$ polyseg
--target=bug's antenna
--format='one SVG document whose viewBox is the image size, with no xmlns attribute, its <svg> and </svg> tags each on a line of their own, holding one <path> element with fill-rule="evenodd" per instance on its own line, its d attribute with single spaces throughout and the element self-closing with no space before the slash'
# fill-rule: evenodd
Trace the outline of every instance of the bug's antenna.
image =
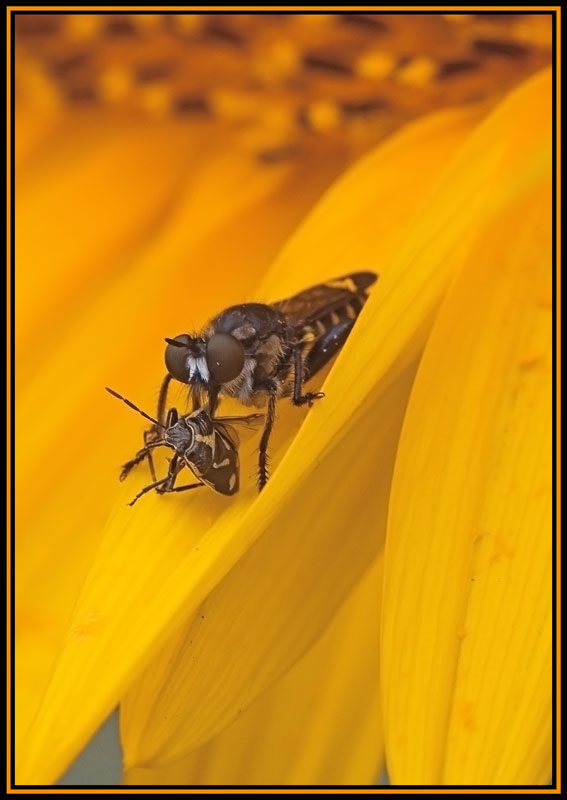
<svg viewBox="0 0 567 800">
<path fill-rule="evenodd" d="M 115 397 L 121 400 L 131 408 L 139 413 L 154 424 L 163 429 L 166 427 L 162 425 L 156 420 L 150 416 L 140 409 L 130 401 L 113 390 L 105 386 L 105 388 L 108 392 Z"/>
<path fill-rule="evenodd" d="M 180 342 L 174 339 L 169 338 L 165 336 L 165 341 L 169 344 L 176 347 L 183 348 L 187 348 L 188 346 L 186 343 Z"/>
</svg>

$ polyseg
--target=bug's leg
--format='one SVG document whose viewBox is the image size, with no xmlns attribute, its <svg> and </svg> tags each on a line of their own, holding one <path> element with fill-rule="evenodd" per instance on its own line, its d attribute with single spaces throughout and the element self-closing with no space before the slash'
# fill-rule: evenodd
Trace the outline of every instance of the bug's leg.
<svg viewBox="0 0 567 800">
<path fill-rule="evenodd" d="M 183 467 L 183 463 L 179 463 L 179 457 L 176 452 L 169 462 L 168 475 L 159 483 L 163 484 L 155 489 L 160 494 L 172 491 L 176 480 L 177 476 Z"/>
<path fill-rule="evenodd" d="M 151 460 L 151 449 L 155 447 L 163 445 L 163 441 L 156 441 L 145 444 L 145 447 L 138 451 L 132 459 L 122 465 L 119 480 L 123 481 L 134 467 L 141 463 L 146 457 L 150 462 L 150 468 L 152 472 L 152 477 L 155 482 L 156 478 L 153 468 L 153 463 Z"/>
<path fill-rule="evenodd" d="M 267 450 L 268 444 L 275 418 L 276 403 L 278 394 L 276 385 L 271 385 L 269 392 L 265 426 L 260 442 L 259 449 L 258 486 L 260 492 L 265 485 L 268 479 L 268 469 L 267 465 L 268 457 Z"/>
<path fill-rule="evenodd" d="M 303 378 L 303 360 L 300 348 L 296 346 L 294 350 L 294 386 L 292 400 L 293 404 L 299 406 L 306 404 L 312 406 L 315 399 L 324 397 L 324 393 L 320 392 L 309 392 L 303 395 L 301 390 Z"/>
<path fill-rule="evenodd" d="M 143 435 L 145 446 L 144 450 L 139 451 L 139 454 L 144 452 L 148 459 L 148 463 L 152 479 L 155 483 L 157 479 L 152 456 L 150 450 L 153 443 L 153 437 L 154 431 L 150 430 L 144 431 Z M 128 462 L 128 464 L 124 465 L 121 475 L 121 481 L 126 476 L 134 464 L 135 458 L 132 462 Z M 129 468 L 125 471 L 126 466 Z"/>
<path fill-rule="evenodd" d="M 162 382 L 158 398 L 157 419 L 161 426 L 164 424 L 166 403 L 171 376 L 167 373 Z M 152 424 L 152 427 L 143 432 L 144 442 L 146 446 L 156 441 L 160 434 L 159 428 Z M 148 463 L 153 481 L 156 481 L 156 475 L 152 455 L 148 452 Z"/>
<path fill-rule="evenodd" d="M 178 487 L 174 487 L 168 491 L 175 492 L 180 492 L 191 489 L 205 486 L 207 484 L 201 483 L 196 483 L 194 484 L 186 485 Z"/>
<path fill-rule="evenodd" d="M 131 506 L 144 494 L 153 489 L 160 494 L 167 492 L 172 491 L 175 480 L 182 467 L 183 466 L 178 464 L 178 457 L 175 453 L 169 464 L 168 475 L 164 478 L 153 482 L 140 491 L 129 505 Z"/>
<path fill-rule="evenodd" d="M 134 457 L 122 465 L 119 480 L 123 481 L 134 467 L 141 463 L 145 458 L 149 456 L 149 451 L 147 446 L 137 452 Z M 152 476 L 154 480 L 155 480 L 155 476 Z"/>
<path fill-rule="evenodd" d="M 141 490 L 128 505 L 133 506 L 138 499 L 146 493 L 153 489 L 158 489 L 158 487 L 165 483 L 169 480 L 169 476 L 160 480 L 154 482 L 148 485 Z"/>
</svg>

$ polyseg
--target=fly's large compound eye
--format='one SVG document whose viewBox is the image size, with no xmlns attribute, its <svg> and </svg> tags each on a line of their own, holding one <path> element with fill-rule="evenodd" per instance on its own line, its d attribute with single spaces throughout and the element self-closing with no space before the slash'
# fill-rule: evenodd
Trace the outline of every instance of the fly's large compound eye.
<svg viewBox="0 0 567 800">
<path fill-rule="evenodd" d="M 243 369 L 245 358 L 245 353 L 242 343 L 229 334 L 218 333 L 211 336 L 207 343 L 206 352 L 206 361 L 212 380 L 217 384 L 223 384 L 236 378 Z"/>
<path fill-rule="evenodd" d="M 165 361 L 166 367 L 170 375 L 177 380 L 184 383 L 188 383 L 190 375 L 187 360 L 191 352 L 189 346 L 192 340 L 188 334 L 183 334 L 175 337 L 172 341 L 179 342 L 179 345 L 168 343 L 165 353 Z"/>
</svg>

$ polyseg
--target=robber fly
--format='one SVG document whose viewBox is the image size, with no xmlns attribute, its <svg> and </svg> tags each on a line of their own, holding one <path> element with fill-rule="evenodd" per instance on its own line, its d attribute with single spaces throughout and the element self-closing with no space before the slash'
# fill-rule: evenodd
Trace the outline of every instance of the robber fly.
<svg viewBox="0 0 567 800">
<path fill-rule="evenodd" d="M 182 334 L 166 341 L 165 361 L 168 373 L 162 384 L 158 406 L 158 421 L 162 421 L 171 377 L 190 386 L 194 409 L 207 403 L 210 416 L 214 417 L 220 395 L 234 397 L 245 405 L 262 406 L 267 403 L 265 425 L 259 447 L 258 485 L 261 490 L 268 479 L 267 448 L 275 417 L 276 400 L 289 395 L 295 405 L 311 405 L 315 399 L 324 396 L 321 392 L 303 392 L 303 384 L 328 363 L 344 344 L 367 297 L 367 292 L 378 276 L 370 272 L 358 272 L 316 285 L 287 299 L 269 304 L 251 302 L 233 306 L 223 311 L 211 320 L 200 334 Z"/>
<path fill-rule="evenodd" d="M 153 481 L 139 492 L 129 505 L 133 505 L 141 496 L 153 489 L 158 493 L 179 492 L 207 485 L 223 495 L 233 495 L 239 490 L 239 470 L 238 439 L 228 423 L 249 423 L 261 418 L 262 414 L 254 414 L 243 417 L 228 417 L 212 419 L 205 408 L 198 409 L 185 416 L 179 416 L 175 408 L 168 410 L 166 422 L 162 425 L 116 392 L 108 388 L 108 392 L 124 402 L 162 430 L 161 436 L 149 442 L 129 461 L 123 465 L 119 480 L 124 479 L 134 467 L 145 459 L 149 460 Z M 165 478 L 156 480 L 151 454 L 152 450 L 159 446 L 167 446 L 175 451 L 169 463 L 168 473 Z M 188 467 L 200 482 L 181 486 L 175 486 L 176 479 L 184 467 Z"/>
</svg>

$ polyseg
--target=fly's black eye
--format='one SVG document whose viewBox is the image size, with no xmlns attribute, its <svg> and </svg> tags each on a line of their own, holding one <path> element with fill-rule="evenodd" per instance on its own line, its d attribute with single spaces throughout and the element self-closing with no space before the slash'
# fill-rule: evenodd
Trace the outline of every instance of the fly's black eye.
<svg viewBox="0 0 567 800">
<path fill-rule="evenodd" d="M 172 377 L 181 382 L 186 383 L 189 381 L 189 369 L 187 360 L 191 353 L 189 346 L 192 342 L 191 337 L 187 334 L 182 334 L 174 338 L 171 342 L 179 342 L 179 346 L 168 342 L 165 353 L 165 362 L 167 370 Z"/>
<path fill-rule="evenodd" d="M 207 365 L 213 382 L 217 384 L 223 384 L 236 378 L 243 369 L 245 358 L 245 354 L 243 344 L 229 334 L 217 333 L 210 337 L 207 343 L 206 354 Z"/>
</svg>

